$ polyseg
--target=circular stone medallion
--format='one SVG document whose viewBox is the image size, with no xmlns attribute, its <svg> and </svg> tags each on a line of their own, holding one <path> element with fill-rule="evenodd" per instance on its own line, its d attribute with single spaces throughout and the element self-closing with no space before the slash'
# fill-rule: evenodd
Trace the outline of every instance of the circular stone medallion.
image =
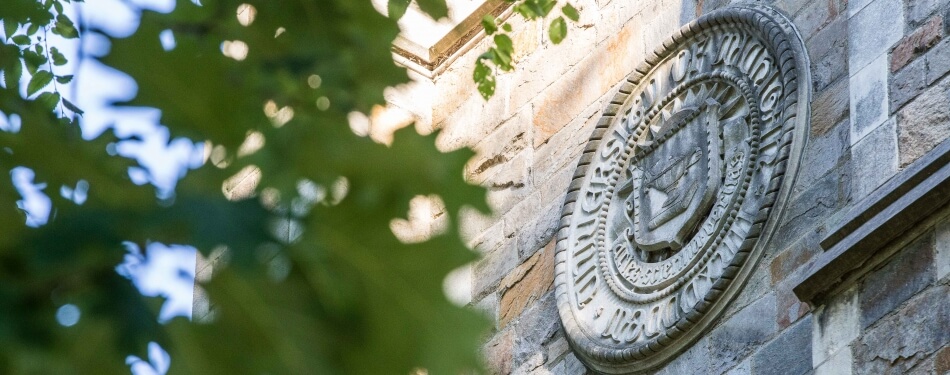
<svg viewBox="0 0 950 375">
<path fill-rule="evenodd" d="M 556 252 L 556 291 L 559 310 L 568 338 L 580 358 L 594 371 L 613 374 L 645 371 L 661 365 L 687 348 L 715 320 L 742 287 L 761 256 L 783 208 L 800 160 L 809 120 L 810 82 L 804 45 L 790 21 L 767 6 L 746 5 L 715 11 L 685 26 L 628 77 L 598 123 L 579 164 L 564 207 Z"/>
</svg>

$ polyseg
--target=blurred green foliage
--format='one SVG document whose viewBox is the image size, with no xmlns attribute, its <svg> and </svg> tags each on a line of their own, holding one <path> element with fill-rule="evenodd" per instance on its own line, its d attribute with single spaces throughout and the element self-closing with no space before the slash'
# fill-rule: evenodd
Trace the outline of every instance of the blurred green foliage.
<svg viewBox="0 0 950 375">
<path fill-rule="evenodd" d="M 171 374 L 406 374 L 421 368 L 432 374 L 457 374 L 480 369 L 478 346 L 488 322 L 475 311 L 449 303 L 442 290 L 445 274 L 476 259 L 463 244 L 457 228 L 459 208 L 469 205 L 487 212 L 484 189 L 464 182 L 461 170 L 473 153 L 466 149 L 443 154 L 434 147 L 434 135 L 422 136 L 409 129 L 398 131 L 391 147 L 352 134 L 346 115 L 384 103 L 382 89 L 409 81 L 404 68 L 394 65 L 389 48 L 398 31 L 394 20 L 378 13 L 367 0 L 274 1 L 256 0 L 179 0 L 172 13 L 143 12 L 138 30 L 127 38 L 110 38 L 111 50 L 100 61 L 133 77 L 139 86 L 136 98 L 119 106 L 157 107 L 172 136 L 203 142 L 216 149 L 218 160 L 189 172 L 178 184 L 173 200 L 157 200 L 154 187 L 132 184 L 127 171 L 137 163 L 109 152 L 121 139 L 111 132 L 83 141 L 78 125 L 82 110 L 62 97 L 57 86 L 74 78 L 59 71 L 66 58 L 45 42 L 49 33 L 76 39 L 82 30 L 65 15 L 71 0 L 5 0 L 0 8 L 4 32 L 0 49 L 0 67 L 4 76 L 0 112 L 21 118 L 19 131 L 0 131 L 0 169 L 31 168 L 53 204 L 48 224 L 29 228 L 17 203 L 22 198 L 10 178 L 0 179 L 0 374 L 104 374 L 129 372 L 123 360 L 130 354 L 145 358 L 147 342 L 158 341 L 171 355 Z M 143 246 L 151 241 L 194 245 L 204 254 L 222 246 L 228 249 L 227 264 L 215 269 L 213 279 L 202 285 L 215 306 L 212 320 L 194 323 L 179 317 L 163 325 L 156 322 L 161 299 L 144 297 L 114 269 L 125 253 L 125 241 Z M 390 231 L 390 220 L 406 216 L 410 199 L 421 194 L 441 197 L 451 226 L 426 242 L 402 244 Z M 255 192 L 271 191 L 235 202 L 222 195 L 222 182 L 250 165 L 260 169 L 262 178 Z M 75 326 L 58 325 L 55 311 L 68 303 L 82 311 Z M 60 187 L 88 183 L 88 198 L 81 204 L 59 194 Z M 248 156 L 236 152 L 251 132 L 263 135 L 264 147 Z M 269 101 L 294 110 L 278 127 L 263 109 Z M 421 9 L 436 17 L 446 15 L 444 0 L 418 0 Z M 244 26 L 235 15 L 243 3 L 256 9 L 254 21 Z M 244 43 L 246 55 L 224 56 L 224 43 Z M 172 32 L 176 47 L 165 51 L 158 34 Z M 346 195 L 323 194 L 345 177 Z M 393 1 L 388 10 L 396 16 L 404 12 L 409 1 Z M 283 273 L 272 273 L 275 264 L 288 266 Z"/>
</svg>

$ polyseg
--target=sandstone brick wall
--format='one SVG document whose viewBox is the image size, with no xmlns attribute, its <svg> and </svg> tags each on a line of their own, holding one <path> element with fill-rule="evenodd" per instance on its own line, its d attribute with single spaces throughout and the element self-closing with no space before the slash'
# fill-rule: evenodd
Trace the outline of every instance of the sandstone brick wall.
<svg viewBox="0 0 950 375">
<path fill-rule="evenodd" d="M 769 248 L 744 290 L 708 334 L 658 373 L 669 374 L 808 374 L 948 373 L 950 365 L 950 219 L 932 220 L 889 251 L 893 255 L 846 291 L 814 306 L 799 301 L 791 289 L 821 251 L 819 241 L 840 215 L 950 135 L 950 39 L 945 37 L 950 29 L 950 0 L 764 0 L 784 11 L 795 22 L 808 48 L 813 82 L 812 125 L 801 169 L 783 222 L 778 228 L 774 248 Z M 469 268 L 457 272 L 446 285 L 454 299 L 485 311 L 496 323 L 483 351 L 493 373 L 582 374 L 587 371 L 570 350 L 561 328 L 553 294 L 554 238 L 562 204 L 580 154 L 605 104 L 615 93 L 619 82 L 673 31 L 699 15 L 730 4 L 729 0 L 574 0 L 582 19 L 569 27 L 568 38 L 560 46 L 549 43 L 542 23 L 514 21 L 517 70 L 499 76 L 495 98 L 485 102 L 470 79 L 475 58 L 485 50 L 486 40 L 474 39 L 446 69 L 431 79 L 417 75 L 415 83 L 387 92 L 391 105 L 384 111 L 417 119 L 420 132 L 441 129 L 438 145 L 447 150 L 468 146 L 478 151 L 466 170 L 467 178 L 490 189 L 489 201 L 496 215 L 466 214 L 462 221 L 464 235 L 484 258 Z"/>
</svg>

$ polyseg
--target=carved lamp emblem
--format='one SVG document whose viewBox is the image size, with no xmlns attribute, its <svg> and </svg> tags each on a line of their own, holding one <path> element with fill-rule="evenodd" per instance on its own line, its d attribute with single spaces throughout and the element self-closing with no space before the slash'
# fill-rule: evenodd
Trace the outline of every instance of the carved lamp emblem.
<svg viewBox="0 0 950 375">
<path fill-rule="evenodd" d="M 624 82 L 596 128 L 581 159 L 563 211 L 556 253 L 556 291 L 559 311 L 571 346 L 586 365 L 595 371 L 611 374 L 635 373 L 656 368 L 688 348 L 716 319 L 741 289 L 768 244 L 783 209 L 798 166 L 809 123 L 810 82 L 805 48 L 793 25 L 778 12 L 767 6 L 744 5 L 713 12 L 685 26 L 661 47 Z"/>
</svg>

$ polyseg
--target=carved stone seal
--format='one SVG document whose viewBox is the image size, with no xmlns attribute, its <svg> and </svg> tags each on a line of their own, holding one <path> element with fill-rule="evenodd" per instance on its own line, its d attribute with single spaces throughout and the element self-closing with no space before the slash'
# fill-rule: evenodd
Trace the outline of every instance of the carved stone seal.
<svg viewBox="0 0 950 375">
<path fill-rule="evenodd" d="M 603 114 L 580 160 L 563 210 L 556 252 L 556 293 L 559 312 L 570 343 L 583 362 L 594 371 L 611 374 L 632 373 L 654 369 L 682 352 L 707 330 L 744 285 L 763 252 L 780 218 L 798 166 L 809 123 L 810 81 L 804 44 L 791 22 L 775 9 L 760 5 L 740 5 L 713 12 L 686 25 L 665 42 L 625 81 Z"/>
</svg>

